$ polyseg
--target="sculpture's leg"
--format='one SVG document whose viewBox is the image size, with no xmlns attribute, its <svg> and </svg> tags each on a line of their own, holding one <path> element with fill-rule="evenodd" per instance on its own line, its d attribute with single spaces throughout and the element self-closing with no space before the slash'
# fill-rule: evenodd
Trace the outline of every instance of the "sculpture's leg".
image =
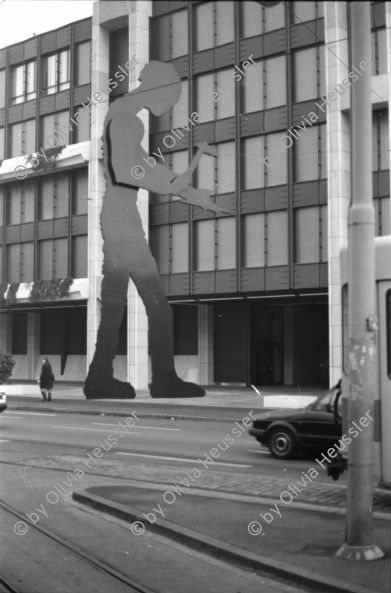
<svg viewBox="0 0 391 593">
<path fill-rule="evenodd" d="M 110 264 L 110 256 L 105 252 L 104 275 L 102 283 L 101 298 L 102 304 L 100 325 L 98 330 L 96 347 L 94 356 L 89 368 L 89 372 L 84 385 L 84 393 L 88 399 L 131 399 L 135 397 L 135 390 L 130 384 L 113 378 L 113 361 L 116 354 L 119 330 L 125 309 L 129 276 L 125 270 L 116 270 Z"/>
<path fill-rule="evenodd" d="M 150 386 L 151 396 L 155 398 L 192 397 L 201 397 L 206 394 L 203 389 L 195 384 L 182 381 L 176 374 L 174 362 L 174 347 L 172 313 L 163 290 L 156 263 L 152 256 L 147 243 L 145 237 L 138 237 L 137 241 L 134 241 L 131 251 L 131 270 L 130 275 L 145 306 L 149 324 L 149 349 L 151 358 L 152 374 L 152 382 Z"/>
</svg>

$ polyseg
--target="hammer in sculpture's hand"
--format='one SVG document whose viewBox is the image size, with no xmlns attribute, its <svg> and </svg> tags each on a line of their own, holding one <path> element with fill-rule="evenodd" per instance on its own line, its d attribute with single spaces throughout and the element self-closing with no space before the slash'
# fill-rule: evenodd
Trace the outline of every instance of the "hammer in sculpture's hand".
<svg viewBox="0 0 391 593">
<path fill-rule="evenodd" d="M 197 167 L 202 155 L 204 154 L 208 154 L 215 157 L 217 156 L 216 147 L 211 147 L 205 142 L 195 144 L 199 147 L 198 152 L 192 160 L 187 170 L 183 174 L 176 176 L 174 180 L 170 184 L 172 190 L 171 193 L 175 195 L 180 195 L 181 192 L 191 185 L 192 176 L 195 169 Z"/>
</svg>

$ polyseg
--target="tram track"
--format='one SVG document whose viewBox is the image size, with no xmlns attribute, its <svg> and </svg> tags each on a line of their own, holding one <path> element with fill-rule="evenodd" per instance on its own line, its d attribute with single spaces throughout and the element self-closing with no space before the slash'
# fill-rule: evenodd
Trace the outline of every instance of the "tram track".
<svg viewBox="0 0 391 593">
<path fill-rule="evenodd" d="M 87 564 L 94 569 L 106 575 L 118 583 L 125 585 L 129 588 L 129 593 L 159 593 L 158 591 L 145 586 L 119 571 L 115 568 L 86 552 L 67 540 L 40 525 L 28 522 L 28 526 L 54 542 L 59 546 L 64 548 L 79 560 Z M 21 521 L 26 522 L 26 515 L 22 513 L 4 501 L 0 499 L 0 510 L 16 518 Z M 0 578 L 0 585 L 4 588 L 0 590 L 9 593 L 21 593 L 21 589 L 18 589 L 2 576 Z"/>
</svg>

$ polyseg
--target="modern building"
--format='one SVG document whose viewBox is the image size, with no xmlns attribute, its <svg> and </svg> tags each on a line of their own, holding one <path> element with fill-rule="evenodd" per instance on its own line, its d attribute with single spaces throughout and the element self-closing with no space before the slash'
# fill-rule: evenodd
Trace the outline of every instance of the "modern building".
<svg viewBox="0 0 391 593">
<path fill-rule="evenodd" d="M 0 310 L 0 345 L 16 358 L 15 378 L 36 378 L 42 354 L 51 356 L 57 378 L 83 380 L 94 350 L 99 318 L 103 242 L 99 220 L 105 188 L 101 139 L 104 118 L 111 102 L 137 86 L 142 67 L 152 59 L 172 63 L 182 80 L 182 97 L 169 114 L 156 118 L 140 112 L 145 128 L 144 148 L 159 162 L 181 174 L 197 150 L 197 143 L 205 141 L 216 147 L 217 157 L 203 155 L 194 175 L 193 186 L 212 189 L 216 203 L 229 212 L 218 216 L 169 198 L 139 190 L 139 209 L 173 312 L 177 372 L 185 379 L 199 383 L 286 384 L 318 384 L 321 355 L 329 352 L 331 385 L 341 376 L 342 332 L 340 250 L 347 239 L 347 216 L 351 195 L 350 164 L 350 88 L 366 68 L 372 68 L 373 142 L 373 194 L 378 235 L 390 234 L 390 139 L 388 115 L 391 92 L 391 4 L 386 2 L 372 2 L 372 63 L 350 64 L 348 48 L 349 2 L 282 2 L 267 7 L 258 2 L 96 1 L 93 16 L 0 50 L 0 222 L 2 293 L 6 297 Z M 148 332 L 144 308 L 131 283 L 115 361 L 116 377 L 130 380 L 136 388 L 148 387 Z"/>
</svg>

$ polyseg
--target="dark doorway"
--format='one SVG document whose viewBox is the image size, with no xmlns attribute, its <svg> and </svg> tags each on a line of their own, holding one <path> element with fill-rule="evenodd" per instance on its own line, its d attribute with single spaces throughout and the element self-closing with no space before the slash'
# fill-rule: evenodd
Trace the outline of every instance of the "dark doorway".
<svg viewBox="0 0 391 593">
<path fill-rule="evenodd" d="M 256 386 L 282 384 L 283 382 L 283 312 L 282 307 L 262 305 L 258 303 L 252 303 L 250 313 L 250 383 Z"/>
</svg>

